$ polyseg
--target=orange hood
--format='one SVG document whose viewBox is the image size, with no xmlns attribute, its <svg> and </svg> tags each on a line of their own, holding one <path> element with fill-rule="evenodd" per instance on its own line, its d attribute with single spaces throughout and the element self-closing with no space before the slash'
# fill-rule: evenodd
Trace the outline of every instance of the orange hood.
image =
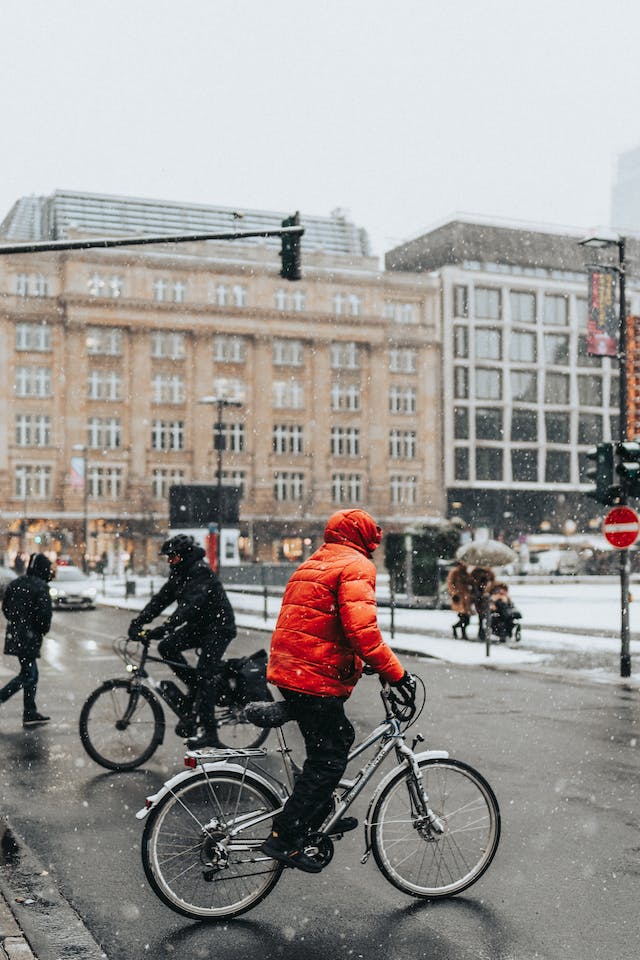
<svg viewBox="0 0 640 960">
<path fill-rule="evenodd" d="M 366 511 L 358 509 L 335 512 L 328 520 L 324 533 L 324 542 L 329 543 L 346 544 L 369 556 L 373 553 L 380 543 L 382 535 L 381 529 Z"/>
</svg>

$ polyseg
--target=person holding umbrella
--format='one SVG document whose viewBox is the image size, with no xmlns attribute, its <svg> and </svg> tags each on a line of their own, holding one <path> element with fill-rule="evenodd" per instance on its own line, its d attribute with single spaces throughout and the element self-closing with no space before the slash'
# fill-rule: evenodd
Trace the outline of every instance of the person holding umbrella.
<svg viewBox="0 0 640 960">
<path fill-rule="evenodd" d="M 467 566 L 463 560 L 457 560 L 455 565 L 449 572 L 447 578 L 447 586 L 451 599 L 451 610 L 458 614 L 458 619 L 452 626 L 453 637 L 457 639 L 459 629 L 461 638 L 465 640 L 469 639 L 466 632 L 466 628 L 469 624 L 472 610 L 471 583 Z"/>
</svg>

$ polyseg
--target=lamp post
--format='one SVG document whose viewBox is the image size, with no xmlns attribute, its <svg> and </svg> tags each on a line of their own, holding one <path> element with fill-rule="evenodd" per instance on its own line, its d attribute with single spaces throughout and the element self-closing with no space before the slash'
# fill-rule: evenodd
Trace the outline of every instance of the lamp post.
<svg viewBox="0 0 640 960">
<path fill-rule="evenodd" d="M 617 269 L 619 288 L 618 340 L 617 356 L 619 368 L 619 441 L 625 443 L 627 428 L 627 332 L 625 294 L 626 273 L 625 238 L 604 227 L 578 241 L 580 245 L 594 249 L 618 248 L 618 264 Z M 620 659 L 620 675 L 624 678 L 630 677 L 631 670 L 629 616 L 629 584 L 630 566 L 628 549 L 621 549 L 620 554 L 621 652 Z M 620 502 L 626 504 L 626 496 L 623 487 Z"/>
<path fill-rule="evenodd" d="M 88 488 L 87 465 L 87 447 L 83 444 L 74 444 L 72 449 L 80 453 L 83 466 L 82 474 L 83 476 L 83 549 L 82 564 L 83 572 L 87 573 L 88 567 Z"/>
<path fill-rule="evenodd" d="M 217 487 L 217 508 L 216 515 L 218 530 L 216 546 L 216 553 L 217 573 L 220 574 L 221 556 L 221 535 L 223 514 L 222 505 L 222 454 L 226 447 L 226 440 L 224 430 L 224 424 L 222 418 L 224 409 L 228 407 L 242 407 L 242 402 L 215 395 L 202 397 L 198 402 L 202 404 L 217 406 L 217 419 L 214 425 L 214 448 L 217 453 L 216 483 Z"/>
</svg>

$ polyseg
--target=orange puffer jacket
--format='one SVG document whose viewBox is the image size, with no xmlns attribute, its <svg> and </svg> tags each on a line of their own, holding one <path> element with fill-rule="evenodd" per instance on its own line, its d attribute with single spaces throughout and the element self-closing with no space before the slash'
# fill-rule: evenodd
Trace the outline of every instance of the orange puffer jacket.
<svg viewBox="0 0 640 960">
<path fill-rule="evenodd" d="M 387 681 L 397 681 L 404 675 L 404 667 L 383 639 L 377 623 L 375 591 L 376 570 L 370 556 L 380 542 L 380 529 L 364 510 L 347 510 L 333 515 L 328 521 L 324 535 L 325 543 L 293 573 L 285 590 L 281 610 L 272 639 L 267 674 L 268 681 L 286 689 L 321 696 L 349 696 L 361 675 L 364 660 Z"/>
</svg>

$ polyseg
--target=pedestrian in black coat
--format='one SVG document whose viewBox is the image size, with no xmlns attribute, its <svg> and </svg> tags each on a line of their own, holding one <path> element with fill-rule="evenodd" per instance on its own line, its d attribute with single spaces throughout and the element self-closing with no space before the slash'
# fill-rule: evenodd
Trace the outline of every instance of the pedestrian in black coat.
<svg viewBox="0 0 640 960">
<path fill-rule="evenodd" d="M 3 597 L 2 610 L 8 621 L 6 629 L 4 655 L 17 656 L 21 668 L 19 673 L 0 690 L 0 703 L 5 702 L 22 688 L 24 701 L 23 714 L 23 726 L 45 724 L 50 718 L 39 713 L 36 706 L 36 696 L 38 680 L 37 658 L 39 658 L 43 638 L 50 628 L 52 615 L 52 605 L 48 585 L 53 576 L 51 561 L 43 554 L 31 554 L 25 575 L 19 577 L 9 584 Z"/>
<path fill-rule="evenodd" d="M 190 536 L 179 534 L 163 543 L 160 553 L 168 558 L 170 573 L 168 580 L 130 624 L 129 636 L 134 639 L 139 636 L 143 627 L 174 602 L 178 606 L 161 627 L 144 631 L 144 638 L 159 640 L 158 651 L 193 694 L 199 693 L 199 718 L 205 730 L 201 737 L 189 742 L 191 748 L 217 743 L 215 716 L 216 680 L 222 669 L 221 663 L 225 650 L 236 634 L 235 620 L 232 608 L 223 586 L 218 577 L 204 558 L 206 553 Z M 198 649 L 200 653 L 195 671 L 182 654 L 188 649 Z M 180 735 L 189 735 L 188 725 L 179 723 L 175 731 Z"/>
</svg>

